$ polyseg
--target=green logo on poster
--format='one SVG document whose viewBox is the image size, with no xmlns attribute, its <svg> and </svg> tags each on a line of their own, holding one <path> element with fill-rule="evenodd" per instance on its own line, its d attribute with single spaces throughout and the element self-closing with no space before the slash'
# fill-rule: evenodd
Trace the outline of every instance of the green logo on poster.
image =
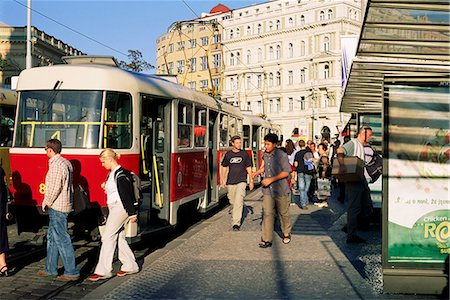
<svg viewBox="0 0 450 300">
<path fill-rule="evenodd" d="M 450 210 L 438 210 L 440 211 L 435 211 L 428 214 L 419 219 L 415 224 L 413 228 L 414 235 L 417 239 L 422 240 L 421 244 L 430 250 L 434 249 L 434 253 L 438 248 L 440 254 L 450 254 Z"/>
</svg>

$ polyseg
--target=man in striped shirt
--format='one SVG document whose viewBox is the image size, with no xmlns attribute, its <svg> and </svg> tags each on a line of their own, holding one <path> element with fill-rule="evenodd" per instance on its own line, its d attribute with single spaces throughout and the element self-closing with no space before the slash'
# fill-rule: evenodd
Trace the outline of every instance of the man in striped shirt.
<svg viewBox="0 0 450 300">
<path fill-rule="evenodd" d="M 43 212 L 48 208 L 49 224 L 47 235 L 47 255 L 45 269 L 38 272 L 38 275 L 43 277 L 57 275 L 58 265 L 58 258 L 60 255 L 64 266 L 64 274 L 57 277 L 58 280 L 66 281 L 79 280 L 79 271 L 76 266 L 74 252 L 70 237 L 67 231 L 67 220 L 68 214 L 72 211 L 73 197 L 73 188 L 72 184 L 73 174 L 73 168 L 70 162 L 60 155 L 62 147 L 61 142 L 56 139 L 50 139 L 46 144 L 45 150 L 49 161 L 49 169 L 46 178 L 46 189 L 44 199 L 42 205 Z"/>
</svg>

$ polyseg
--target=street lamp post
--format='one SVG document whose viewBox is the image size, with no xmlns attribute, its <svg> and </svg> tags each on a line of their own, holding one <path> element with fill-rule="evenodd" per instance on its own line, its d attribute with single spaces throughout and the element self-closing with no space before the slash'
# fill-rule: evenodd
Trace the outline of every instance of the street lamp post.
<svg viewBox="0 0 450 300">
<path fill-rule="evenodd" d="M 31 45 L 32 41 L 31 40 L 31 0 L 27 0 L 27 45 L 26 50 L 27 48 L 26 57 L 26 69 L 28 69 L 32 68 L 32 64 Z"/>
</svg>

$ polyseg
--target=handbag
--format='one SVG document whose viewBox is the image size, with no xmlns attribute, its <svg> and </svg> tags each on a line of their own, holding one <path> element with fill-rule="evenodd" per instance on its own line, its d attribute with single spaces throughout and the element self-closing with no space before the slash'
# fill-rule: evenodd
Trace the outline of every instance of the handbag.
<svg viewBox="0 0 450 300">
<path fill-rule="evenodd" d="M 76 185 L 78 186 L 74 187 L 73 206 L 74 211 L 73 212 L 75 215 L 80 213 L 84 211 L 89 208 L 90 208 L 90 203 L 89 198 L 87 193 L 81 185 Z"/>
</svg>

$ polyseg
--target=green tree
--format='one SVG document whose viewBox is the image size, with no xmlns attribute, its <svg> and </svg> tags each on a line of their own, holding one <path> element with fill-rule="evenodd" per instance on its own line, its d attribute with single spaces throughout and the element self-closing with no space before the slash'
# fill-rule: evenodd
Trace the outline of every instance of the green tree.
<svg viewBox="0 0 450 300">
<path fill-rule="evenodd" d="M 129 62 L 128 63 L 124 61 L 119 61 L 119 67 L 123 69 L 129 70 L 137 72 L 142 72 L 146 70 L 152 69 L 155 67 L 152 65 L 144 60 L 142 53 L 138 50 L 128 50 L 128 58 Z"/>
</svg>

